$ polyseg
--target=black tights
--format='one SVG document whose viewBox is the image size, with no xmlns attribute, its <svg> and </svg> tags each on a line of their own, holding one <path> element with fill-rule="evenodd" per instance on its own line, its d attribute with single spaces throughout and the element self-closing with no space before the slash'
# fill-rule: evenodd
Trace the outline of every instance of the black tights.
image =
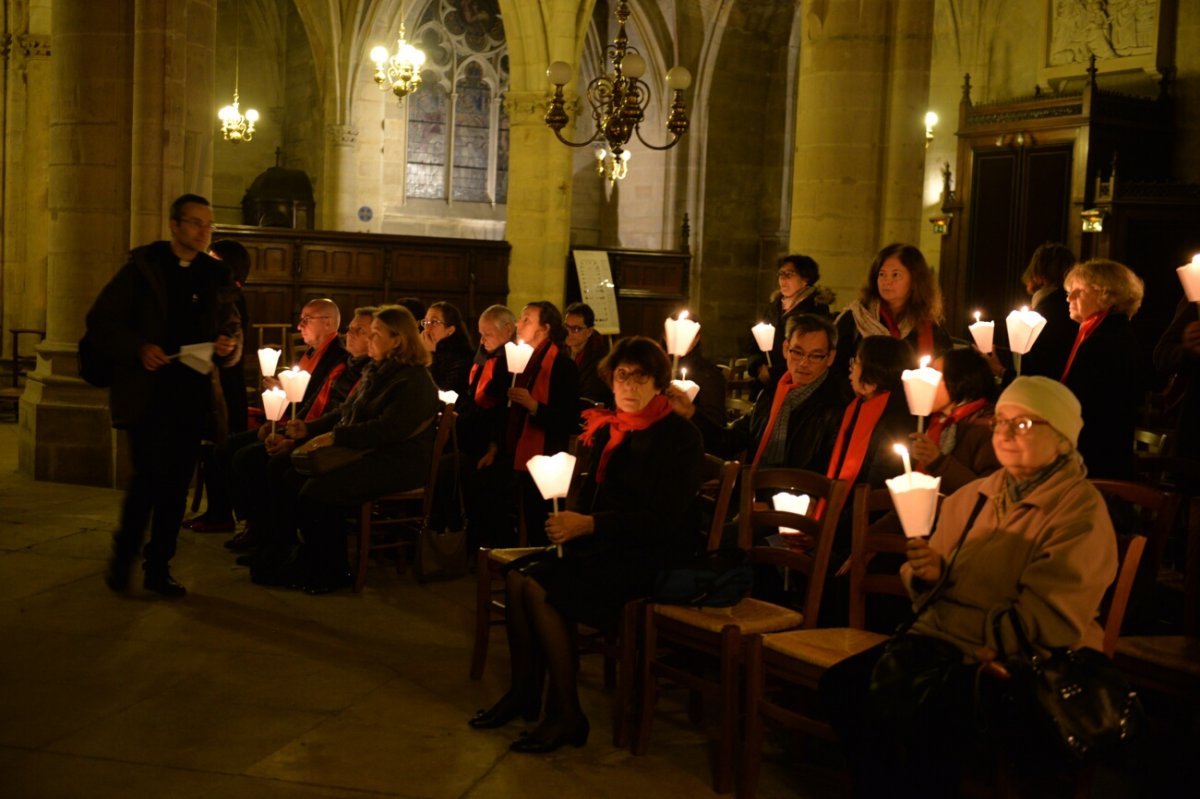
<svg viewBox="0 0 1200 799">
<path fill-rule="evenodd" d="M 560 613 L 546 602 L 545 590 L 537 581 L 513 569 L 506 577 L 506 626 L 512 672 L 512 688 L 500 702 L 514 702 L 529 715 L 536 713 L 542 691 L 543 666 L 549 677 L 549 694 L 547 698 L 545 718 L 532 735 L 542 738 L 548 738 L 576 728 L 584 717 L 578 696 L 576 670 L 569 625 Z"/>
</svg>

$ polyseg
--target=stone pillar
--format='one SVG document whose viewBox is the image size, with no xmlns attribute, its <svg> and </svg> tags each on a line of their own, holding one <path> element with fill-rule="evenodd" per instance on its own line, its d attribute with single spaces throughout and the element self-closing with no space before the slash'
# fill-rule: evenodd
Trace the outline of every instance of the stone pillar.
<svg viewBox="0 0 1200 799">
<path fill-rule="evenodd" d="M 49 242 L 47 286 L 46 342 L 38 349 L 38 367 L 29 377 L 20 405 L 19 467 L 23 474 L 37 479 L 111 486 L 114 478 L 113 447 L 106 392 L 86 385 L 77 377 L 76 344 L 84 329 L 84 316 L 93 299 L 126 255 L 129 224 L 130 62 L 131 38 L 126 27 L 130 8 L 127 0 L 114 7 L 85 0 L 55 0 L 52 15 L 54 49 L 49 136 Z"/>
<path fill-rule="evenodd" d="M 804 0 L 797 94 L 793 187 L 789 249 L 810 254 L 822 265 L 822 281 L 838 292 L 841 303 L 854 297 L 873 254 L 891 238 L 917 239 L 922 174 L 906 167 L 913 148 L 923 148 L 923 108 L 914 120 L 905 119 L 911 91 L 927 91 L 932 0 L 904 0 L 898 6 L 889 0 Z M 911 89 L 903 84 L 922 70 L 925 76 L 919 89 Z M 909 208 L 907 184 L 910 172 L 917 205 Z M 911 232 L 902 218 L 912 213 Z"/>
<path fill-rule="evenodd" d="M 506 237 L 512 247 L 509 271 L 509 307 L 518 310 L 529 301 L 550 300 L 561 308 L 564 300 L 567 257 L 570 244 L 572 174 L 572 149 L 560 143 L 543 121 L 548 98 L 545 91 L 508 91 L 505 101 L 510 127 L 509 185 Z"/>
<path fill-rule="evenodd" d="M 358 130 L 350 124 L 334 124 L 327 127 L 327 142 L 325 158 L 324 185 L 320 192 L 320 215 L 317 226 L 321 229 L 351 231 L 360 229 L 357 214 L 358 209 L 357 176 Z M 381 215 L 383 208 L 374 210 Z"/>
</svg>

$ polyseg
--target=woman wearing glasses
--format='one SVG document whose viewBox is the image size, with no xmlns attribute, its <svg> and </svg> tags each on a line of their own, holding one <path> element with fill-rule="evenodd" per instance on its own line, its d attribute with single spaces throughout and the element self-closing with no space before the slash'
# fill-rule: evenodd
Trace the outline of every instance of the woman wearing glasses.
<svg viewBox="0 0 1200 799">
<path fill-rule="evenodd" d="M 657 571 L 679 557 L 691 554 L 692 504 L 699 487 L 703 450 L 699 430 L 673 412 L 664 392 L 670 381 L 670 362 L 660 346 L 644 337 L 619 340 L 600 368 L 611 383 L 617 411 L 588 410 L 581 440 L 591 445 L 591 462 L 572 509 L 550 517 L 544 526 L 550 541 L 563 547 L 562 560 L 551 552 L 514 564 L 506 577 L 507 625 L 512 671 L 511 689 L 491 708 L 477 714 L 469 723 L 479 729 L 500 727 L 521 716 L 529 722 L 538 719 L 543 688 L 533 660 L 536 651 L 544 657 L 551 687 L 544 720 L 531 732 L 513 742 L 512 751 L 531 753 L 551 752 L 565 744 L 584 745 L 590 729 L 579 702 L 570 632 L 576 622 L 612 630 L 626 600 L 650 594 Z"/>
<path fill-rule="evenodd" d="M 421 340 L 426 350 L 431 353 L 432 362 L 429 368 L 434 380 L 440 390 L 456 392 L 461 398 L 466 394 L 474 352 L 469 334 L 458 309 L 448 302 L 435 302 L 428 307 L 421 322 Z"/>
<path fill-rule="evenodd" d="M 824 317 L 830 317 L 830 307 L 835 300 L 835 293 L 826 287 L 816 285 L 821 277 L 817 261 L 806 255 L 790 254 L 779 259 L 777 272 L 778 290 L 773 293 L 760 321 L 775 325 L 775 337 L 771 353 L 771 370 L 767 368 L 766 359 L 760 355 L 751 361 L 749 372 L 762 386 L 770 386 L 781 377 L 786 368 L 784 349 L 788 320 L 802 314 L 812 314 Z"/>
<path fill-rule="evenodd" d="M 1102 496 L 1089 482 L 1076 446 L 1083 423 L 1079 401 L 1062 383 L 1041 376 L 1017 378 L 998 399 L 991 440 L 1002 469 L 967 485 L 944 501 L 934 534 L 928 539 L 910 539 L 901 575 L 917 608 L 933 596 L 907 632 L 894 641 L 872 670 L 869 693 L 864 686 L 830 684 L 840 697 L 843 693 L 860 712 L 842 719 L 842 733 L 860 766 L 869 761 L 872 767 L 856 770 L 860 780 L 887 782 L 862 786 L 864 795 L 877 795 L 873 790 L 901 784 L 920 796 L 957 796 L 960 763 L 980 726 L 973 712 L 979 667 L 997 659 L 997 652 L 1018 652 L 1016 624 L 1041 654 L 1056 648 L 1101 647 L 1103 635 L 1097 619 L 1102 598 L 1117 571 L 1116 537 Z M 865 703 L 853 699 L 856 693 L 867 696 Z M 989 680 L 978 683 L 986 692 Z"/>
</svg>

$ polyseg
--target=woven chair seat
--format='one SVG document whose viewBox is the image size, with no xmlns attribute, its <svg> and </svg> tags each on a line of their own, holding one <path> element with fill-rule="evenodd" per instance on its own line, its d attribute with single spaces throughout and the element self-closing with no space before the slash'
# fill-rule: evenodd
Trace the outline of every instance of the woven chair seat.
<svg viewBox="0 0 1200 799">
<path fill-rule="evenodd" d="M 763 640 L 763 649 L 774 651 L 795 660 L 827 668 L 849 657 L 864 651 L 886 640 L 888 636 L 868 631 L 851 628 L 819 628 L 786 632 L 765 636 Z"/>
<path fill-rule="evenodd" d="M 655 604 L 654 611 L 665 618 L 684 623 L 699 629 L 718 634 L 729 624 L 737 625 L 743 635 L 773 632 L 791 629 L 800 626 L 805 619 L 802 613 L 776 605 L 751 598 L 746 598 L 729 608 L 694 608 L 686 606 Z"/>
</svg>

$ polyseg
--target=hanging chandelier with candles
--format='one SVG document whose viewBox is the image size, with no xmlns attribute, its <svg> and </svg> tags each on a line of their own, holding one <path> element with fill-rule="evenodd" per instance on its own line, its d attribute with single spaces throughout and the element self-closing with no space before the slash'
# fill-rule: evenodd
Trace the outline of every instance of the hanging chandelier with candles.
<svg viewBox="0 0 1200 799">
<path fill-rule="evenodd" d="M 426 60 L 425 52 L 405 41 L 405 25 L 401 21 L 395 54 L 391 53 L 383 46 L 377 46 L 371 50 L 370 56 L 376 67 L 374 79 L 379 89 L 383 91 L 391 91 L 401 101 L 407 95 L 417 90 L 421 83 L 420 71 Z M 404 11 L 402 2 L 400 9 L 400 16 L 403 21 Z"/>
<path fill-rule="evenodd" d="M 239 109 L 240 35 L 240 1 L 235 8 L 235 85 L 232 103 L 219 110 L 218 116 L 222 124 L 221 128 L 224 139 L 233 143 L 251 141 L 255 130 L 255 124 L 259 119 L 259 113 L 251 107 L 243 114 Z"/>
<path fill-rule="evenodd" d="M 634 135 L 649 149 L 665 150 L 675 146 L 690 126 L 682 93 L 691 85 L 692 76 L 686 68 L 677 65 L 667 72 L 666 83 L 674 95 L 666 125 L 670 138 L 665 145 L 652 145 L 642 137 L 639 127 L 650 99 L 650 88 L 641 78 L 646 72 L 646 59 L 628 43 L 625 28 L 630 12 L 627 0 L 619 0 L 615 13 L 618 20 L 617 36 L 606 48 L 607 60 L 612 62 L 612 73 L 599 75 L 589 82 L 586 92 L 596 130 L 584 141 L 576 142 L 565 138 L 560 131 L 568 124 L 563 87 L 573 76 L 571 65 L 561 61 L 553 62 L 547 70 L 547 75 L 555 90 L 544 120 L 562 143 L 572 147 L 581 147 L 600 142 L 595 151 L 597 173 L 613 182 L 626 177 L 630 155 L 626 146 Z"/>
</svg>

